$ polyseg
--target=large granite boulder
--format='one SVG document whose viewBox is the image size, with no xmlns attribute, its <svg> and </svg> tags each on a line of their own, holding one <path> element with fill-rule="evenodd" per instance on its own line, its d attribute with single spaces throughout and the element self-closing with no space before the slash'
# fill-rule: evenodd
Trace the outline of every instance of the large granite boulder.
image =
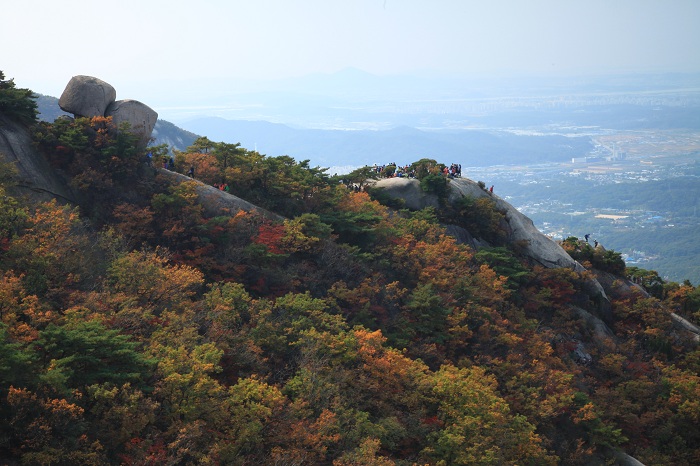
<svg viewBox="0 0 700 466">
<path fill-rule="evenodd" d="M 59 107 L 66 112 L 71 113 L 79 117 L 85 117 L 104 116 L 107 107 L 115 101 L 116 97 L 116 90 L 109 84 L 97 78 L 89 76 L 78 75 L 73 77 L 69 82 L 59 100 Z"/>
<path fill-rule="evenodd" d="M 113 102 L 107 108 L 104 115 L 113 118 L 113 123 L 118 127 L 125 122 L 129 123 L 131 132 L 140 135 L 144 141 L 147 141 L 150 137 L 157 120 L 158 116 L 157 112 L 139 101 L 127 99 Z"/>
<path fill-rule="evenodd" d="M 490 197 L 495 204 L 496 209 L 504 213 L 508 227 L 509 241 L 513 243 L 518 243 L 523 250 L 524 254 L 547 268 L 567 267 L 580 272 L 586 270 L 573 259 L 553 240 L 540 232 L 529 218 L 521 213 L 510 204 L 499 197 L 483 189 L 472 180 L 461 178 L 451 180 L 449 202 L 454 202 L 461 197 L 466 196 L 477 197 Z"/>
</svg>

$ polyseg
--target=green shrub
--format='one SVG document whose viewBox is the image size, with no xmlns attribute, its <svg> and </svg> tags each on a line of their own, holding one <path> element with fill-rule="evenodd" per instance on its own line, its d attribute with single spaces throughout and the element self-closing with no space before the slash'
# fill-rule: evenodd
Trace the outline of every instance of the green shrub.
<svg viewBox="0 0 700 466">
<path fill-rule="evenodd" d="M 434 194 L 438 197 L 438 201 L 440 205 L 445 205 L 448 195 L 448 181 L 444 176 L 437 174 L 429 174 L 420 180 L 421 187 L 424 192 Z"/>
<path fill-rule="evenodd" d="M 506 233 L 500 225 L 505 218 L 505 214 L 497 209 L 494 201 L 488 197 L 483 197 L 475 198 L 471 196 L 465 196 L 458 200 L 454 206 L 457 213 L 458 224 L 468 230 L 472 235 L 490 242 L 495 245 L 500 245 L 506 238 Z"/>
</svg>

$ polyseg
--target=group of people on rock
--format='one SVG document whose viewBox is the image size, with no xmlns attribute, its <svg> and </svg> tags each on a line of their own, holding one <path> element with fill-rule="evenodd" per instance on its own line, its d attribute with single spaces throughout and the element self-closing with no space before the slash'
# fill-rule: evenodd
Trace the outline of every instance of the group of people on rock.
<svg viewBox="0 0 700 466">
<path fill-rule="evenodd" d="M 461 177 L 461 164 L 457 164 L 453 163 L 449 168 L 445 167 L 443 170 L 443 174 L 448 177 L 453 178 Z"/>
<path fill-rule="evenodd" d="M 394 163 L 383 165 L 373 164 L 373 171 L 383 177 L 398 177 L 415 178 L 416 176 L 415 169 L 410 165 L 401 166 Z M 443 175 L 450 178 L 454 178 L 461 177 L 461 164 L 452 163 L 449 167 L 445 166 L 442 172 Z M 393 171 L 388 167 L 394 167 Z"/>
<path fill-rule="evenodd" d="M 394 163 L 383 165 L 373 164 L 373 171 L 383 177 L 398 177 L 415 178 L 416 174 L 411 165 L 400 166 Z M 442 174 L 450 178 L 454 178 L 461 177 L 461 164 L 453 163 L 449 167 L 445 166 L 442 171 Z M 175 163 L 172 156 L 167 159 L 163 158 L 162 167 L 171 171 L 175 171 Z M 230 189 L 227 183 L 223 182 L 221 183 L 212 185 L 220 190 L 228 193 Z M 189 178 L 194 178 L 195 167 L 192 164 L 186 174 Z M 150 151 L 147 155 L 148 164 L 152 165 L 153 154 Z M 358 186 L 354 186 L 356 191 L 363 190 Z M 493 186 L 489 192 L 493 193 Z M 395 168 L 392 171 L 389 167 Z"/>
<path fill-rule="evenodd" d="M 175 164 L 174 160 L 172 156 L 167 158 L 163 157 L 162 160 L 162 168 L 167 169 L 171 171 L 175 171 Z M 153 167 L 153 153 L 149 151 L 146 155 L 146 161 L 147 165 Z"/>
<path fill-rule="evenodd" d="M 588 233 L 584 235 L 584 240 L 585 238 L 586 243 L 589 243 L 590 233 L 589 235 Z M 599 244 L 597 240 L 594 240 L 594 247 L 597 248 L 598 244 Z"/>
<path fill-rule="evenodd" d="M 400 166 L 395 163 L 391 163 L 386 165 L 381 165 L 373 164 L 373 171 L 378 174 L 382 177 L 400 177 L 415 178 L 415 170 L 412 169 L 410 165 Z M 394 167 L 393 171 L 387 167 Z"/>
</svg>

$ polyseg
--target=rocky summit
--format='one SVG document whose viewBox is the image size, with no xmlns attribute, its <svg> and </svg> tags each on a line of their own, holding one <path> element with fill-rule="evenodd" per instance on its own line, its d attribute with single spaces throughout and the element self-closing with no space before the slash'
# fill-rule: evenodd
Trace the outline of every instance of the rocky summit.
<svg viewBox="0 0 700 466">
<path fill-rule="evenodd" d="M 123 123 L 127 123 L 133 133 L 139 134 L 144 146 L 150 137 L 159 115 L 150 107 L 138 101 L 129 99 L 117 101 L 115 88 L 99 78 L 80 75 L 73 77 L 69 82 L 59 100 L 59 105 L 61 109 L 78 117 L 94 117 L 99 116 L 112 117 L 116 126 L 120 127 Z"/>
</svg>

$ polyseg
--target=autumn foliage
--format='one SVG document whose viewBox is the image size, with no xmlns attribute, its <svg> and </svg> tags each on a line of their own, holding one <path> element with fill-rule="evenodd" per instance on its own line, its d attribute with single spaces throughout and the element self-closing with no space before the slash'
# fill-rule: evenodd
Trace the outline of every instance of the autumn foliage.
<svg viewBox="0 0 700 466">
<path fill-rule="evenodd" d="M 653 275 L 631 270 L 653 293 L 628 284 L 618 256 L 590 250 L 573 239 L 564 245 L 572 255 L 618 277 L 609 302 L 593 291 L 591 272 L 541 268 L 528 262 L 498 229 L 503 213 L 468 198 L 457 207 L 462 225 L 493 241 L 493 247 L 476 251 L 447 234 L 437 212 L 394 210 L 291 157 L 268 157 L 240 147 L 201 139 L 185 153 L 175 153 L 178 171 L 196 163 L 198 179 L 211 183 L 227 182 L 236 194 L 288 218 L 277 222 L 244 212 L 208 217 L 197 200 L 194 180 L 171 185 L 148 166 L 127 135 L 112 131 L 109 119 L 81 119 L 37 127 L 37 143 L 83 194 L 79 207 L 50 202 L 31 205 L 0 188 L 0 456 L 7 464 L 317 464 L 336 465 L 607 464 L 619 448 L 647 464 L 691 465 L 700 463 L 700 352 L 690 333 L 675 326 L 672 311 L 692 321 L 698 317 L 698 289 L 689 284 L 657 284 Z"/>
</svg>

